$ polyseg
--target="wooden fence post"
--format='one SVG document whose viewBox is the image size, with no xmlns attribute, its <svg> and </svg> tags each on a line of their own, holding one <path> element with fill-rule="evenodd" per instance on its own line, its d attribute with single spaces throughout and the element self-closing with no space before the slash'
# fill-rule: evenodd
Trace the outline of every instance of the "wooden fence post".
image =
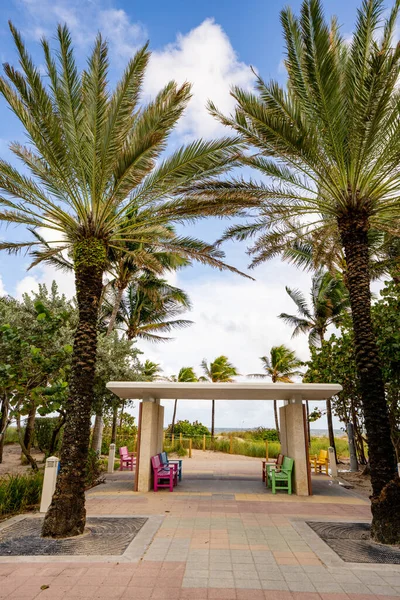
<svg viewBox="0 0 400 600">
<path fill-rule="evenodd" d="M 172 433 L 171 438 L 171 448 L 173 452 L 174 449 L 174 433 Z"/>
<path fill-rule="evenodd" d="M 206 437 L 204 433 L 203 438 L 203 451 L 207 450 L 206 449 Z"/>
<path fill-rule="evenodd" d="M 189 458 L 192 458 L 192 438 L 190 438 L 189 441 Z"/>
<path fill-rule="evenodd" d="M 231 433 L 230 438 L 230 444 L 229 453 L 232 454 L 233 452 L 233 438 Z"/>
<path fill-rule="evenodd" d="M 266 440 L 265 443 L 266 451 L 265 449 L 265 453 L 267 463 L 269 459 L 268 448 L 268 440 Z"/>
</svg>

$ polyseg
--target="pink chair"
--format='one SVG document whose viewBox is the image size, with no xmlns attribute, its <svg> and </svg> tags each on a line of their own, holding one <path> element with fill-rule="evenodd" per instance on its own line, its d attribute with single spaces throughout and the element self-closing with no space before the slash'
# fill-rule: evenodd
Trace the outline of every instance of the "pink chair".
<svg viewBox="0 0 400 600">
<path fill-rule="evenodd" d="M 161 489 L 162 487 L 169 488 L 170 492 L 174 491 L 172 486 L 177 485 L 177 470 L 173 466 L 169 467 L 163 467 L 161 463 L 158 455 L 151 457 L 154 480 L 154 491 L 158 491 L 159 486 Z"/>
<path fill-rule="evenodd" d="M 123 471 L 125 469 L 133 471 L 133 466 L 136 465 L 136 454 L 134 453 L 129 453 L 127 447 L 122 447 L 119 449 L 120 461 L 120 471 Z"/>
</svg>

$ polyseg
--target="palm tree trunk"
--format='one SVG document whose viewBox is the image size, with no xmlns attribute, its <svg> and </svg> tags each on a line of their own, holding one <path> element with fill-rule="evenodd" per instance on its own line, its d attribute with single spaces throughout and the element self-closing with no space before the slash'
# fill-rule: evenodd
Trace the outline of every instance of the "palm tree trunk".
<svg viewBox="0 0 400 600">
<path fill-rule="evenodd" d="M 174 407 L 172 419 L 171 428 L 171 436 L 174 432 L 175 421 L 176 417 L 177 405 L 178 400 L 176 398 L 174 402 Z"/>
<path fill-rule="evenodd" d="M 79 311 L 79 322 L 75 333 L 69 396 L 60 460 L 61 467 L 52 501 L 44 520 L 42 531 L 42 536 L 61 538 L 83 534 L 86 520 L 85 499 L 85 485 L 88 451 L 90 439 L 91 413 L 94 400 L 93 383 L 95 375 L 97 344 L 97 325 L 99 306 L 102 290 L 102 279 L 106 258 L 106 251 L 103 243 L 96 239 L 86 239 L 76 244 L 74 251 L 74 261 L 77 302 Z"/>
<path fill-rule="evenodd" d="M 279 424 L 278 411 L 277 402 L 275 399 L 273 402 L 274 410 L 275 426 L 277 433 L 279 441 L 280 439 L 280 433 Z"/>
<path fill-rule="evenodd" d="M 212 400 L 212 410 L 211 429 L 211 435 L 213 441 L 215 430 L 215 400 Z"/>
<path fill-rule="evenodd" d="M 114 328 L 114 327 L 118 312 L 121 302 L 124 290 L 123 286 L 120 289 L 119 287 L 116 295 L 115 302 L 109 322 L 107 329 L 106 336 L 110 335 Z"/>
<path fill-rule="evenodd" d="M 396 473 L 396 465 L 394 449 L 391 441 L 389 417 L 378 350 L 372 324 L 369 264 L 369 252 L 367 234 L 369 225 L 367 217 L 363 214 L 354 214 L 338 220 L 342 244 L 344 248 L 347 267 L 347 284 L 349 293 L 353 324 L 356 362 L 362 396 L 364 416 L 368 442 L 372 490 L 371 506 L 373 518 L 372 523 L 372 536 L 378 542 L 395 544 L 400 542 L 400 481 Z"/>
</svg>

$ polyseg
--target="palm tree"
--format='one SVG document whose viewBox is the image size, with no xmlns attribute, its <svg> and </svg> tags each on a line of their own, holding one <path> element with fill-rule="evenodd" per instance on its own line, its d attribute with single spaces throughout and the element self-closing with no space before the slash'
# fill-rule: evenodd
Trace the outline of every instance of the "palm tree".
<svg viewBox="0 0 400 600">
<path fill-rule="evenodd" d="M 400 4 L 397 0 L 385 19 L 383 0 L 365 0 L 358 12 L 356 25 L 350 44 L 340 34 L 336 19 L 326 22 L 321 0 L 303 0 L 299 18 L 288 7 L 280 13 L 286 48 L 287 90 L 272 81 L 267 83 L 258 77 L 258 96 L 235 87 L 232 92 L 238 106 L 233 117 L 225 117 L 211 104 L 211 112 L 228 126 L 238 132 L 249 146 L 257 150 L 253 155 L 243 157 L 243 163 L 257 169 L 266 181 L 258 184 L 237 179 L 216 184 L 212 193 L 213 201 L 223 203 L 237 199 L 259 201 L 259 211 L 256 221 L 229 231 L 232 237 L 259 236 L 254 251 L 262 261 L 262 249 L 272 237 L 291 234 L 299 239 L 311 231 L 317 236 L 324 237 L 327 221 L 334 225 L 344 251 L 346 266 L 346 283 L 349 293 L 355 340 L 355 350 L 368 441 L 372 488 L 372 534 L 375 540 L 388 543 L 400 543 L 400 515 L 393 512 L 393 506 L 400 503 L 400 480 L 397 475 L 395 453 L 390 437 L 390 426 L 379 355 L 371 319 L 371 305 L 368 230 L 398 233 L 400 210 L 400 180 L 398 170 L 400 150 L 400 117 L 399 104 L 400 46 L 393 41 Z M 196 191 L 197 197 L 209 197 L 211 192 L 200 185 Z"/>
<path fill-rule="evenodd" d="M 179 372 L 177 376 L 172 376 L 170 380 L 177 382 L 197 382 L 198 379 L 194 371 L 193 367 L 182 367 Z M 172 419 L 171 426 L 171 434 L 174 434 L 174 429 L 176 417 L 177 405 L 178 400 L 175 399 Z"/>
<path fill-rule="evenodd" d="M 348 308 L 349 304 L 347 291 L 341 279 L 333 276 L 328 272 L 321 269 L 315 273 L 312 279 L 311 296 L 311 309 L 309 308 L 306 300 L 301 291 L 287 287 L 285 289 L 289 296 L 297 306 L 298 311 L 298 315 L 290 315 L 286 313 L 281 313 L 278 317 L 294 328 L 292 338 L 302 333 L 308 333 L 310 345 L 322 344 L 327 328 L 331 325 L 339 326 L 343 321 L 344 315 Z"/>
<path fill-rule="evenodd" d="M 110 273 L 112 277 L 109 286 L 114 292 L 112 311 L 109 318 L 107 328 L 107 335 L 109 335 L 114 328 L 123 295 L 130 282 L 147 272 L 148 273 L 153 273 L 159 276 L 169 271 L 175 271 L 180 268 L 190 265 L 190 260 L 177 252 L 161 252 L 153 247 L 147 247 L 142 244 L 127 244 L 128 253 L 124 251 L 113 252 Z M 168 231 L 175 232 L 171 226 Z"/>
<path fill-rule="evenodd" d="M 312 278 L 311 297 L 311 310 L 308 306 L 304 295 L 298 290 L 292 290 L 286 286 L 286 290 L 291 299 L 295 302 L 298 310 L 298 315 L 290 315 L 282 312 L 279 317 L 294 328 L 292 338 L 301 333 L 309 333 L 309 345 L 315 345 L 319 342 L 322 345 L 326 331 L 329 325 L 339 326 L 343 321 L 344 313 L 348 310 L 349 304 L 347 291 L 341 279 L 333 276 L 327 271 L 319 269 Z M 336 457 L 335 437 L 333 429 L 331 399 L 326 400 L 328 430 L 330 446 L 334 448 Z"/>
<path fill-rule="evenodd" d="M 167 341 L 172 339 L 159 334 L 178 328 L 183 328 L 191 325 L 192 321 L 176 318 L 186 310 L 190 309 L 191 305 L 188 295 L 182 290 L 168 284 L 166 280 L 160 279 L 149 273 L 146 273 L 139 277 L 128 285 L 126 292 L 120 300 L 120 307 L 116 317 L 116 327 L 125 331 L 128 340 L 137 338 L 155 342 Z M 114 303 L 114 298 L 106 300 L 105 312 L 112 310 Z"/>
<path fill-rule="evenodd" d="M 177 235 L 170 229 L 174 224 L 211 214 L 236 213 L 238 208 L 234 201 L 226 208 L 214 202 L 193 200 L 186 195 L 191 186 L 202 181 L 211 182 L 236 163 L 237 139 L 226 138 L 215 141 L 195 141 L 162 159 L 168 138 L 190 99 L 190 85 L 169 82 L 146 107 L 139 104 L 142 82 L 150 56 L 146 45 L 130 60 L 114 92 L 108 86 L 108 46 L 99 33 L 84 71 L 79 72 L 75 61 L 70 34 L 66 26 L 58 26 L 58 51 L 53 54 L 45 38 L 41 43 L 44 54 L 44 65 L 35 66 L 18 32 L 10 25 L 19 58 L 20 70 L 4 64 L 5 77 L 0 78 L 0 92 L 23 126 L 30 144 L 12 143 L 11 150 L 23 163 L 22 171 L 0 159 L 0 221 L 25 225 L 28 229 L 27 238 L 17 243 L 2 241 L 0 248 L 12 252 L 33 251 L 34 265 L 68 252 L 74 265 L 79 321 L 75 336 L 69 399 L 61 453 L 61 468 L 52 502 L 44 520 L 42 535 L 60 537 L 82 534 L 85 524 L 85 474 L 89 440 L 96 355 L 98 314 L 104 274 L 108 271 L 113 250 L 131 255 L 143 266 L 143 253 L 128 250 L 127 244 L 145 244 L 163 252 L 178 252 L 189 259 L 225 269 L 220 252 L 201 242 Z M 50 249 L 36 238 L 29 237 L 29 230 L 39 228 L 58 234 Z"/>
<path fill-rule="evenodd" d="M 201 363 L 201 367 L 205 375 L 199 379 L 218 383 L 232 382 L 234 377 L 239 375 L 236 369 L 226 356 L 222 355 L 209 364 L 205 358 Z M 214 437 L 215 427 L 215 400 L 212 400 L 211 436 Z"/>
<path fill-rule="evenodd" d="M 266 356 L 260 357 L 265 373 L 257 374 L 250 374 L 249 377 L 270 378 L 273 383 L 279 382 L 286 383 L 293 383 L 292 377 L 303 374 L 297 369 L 302 365 L 302 361 L 297 358 L 294 351 L 291 350 L 284 345 L 279 346 L 273 346 L 270 351 L 270 355 Z M 280 431 L 277 406 L 277 401 L 274 399 L 274 408 L 275 426 L 279 437 L 280 435 Z"/>
</svg>

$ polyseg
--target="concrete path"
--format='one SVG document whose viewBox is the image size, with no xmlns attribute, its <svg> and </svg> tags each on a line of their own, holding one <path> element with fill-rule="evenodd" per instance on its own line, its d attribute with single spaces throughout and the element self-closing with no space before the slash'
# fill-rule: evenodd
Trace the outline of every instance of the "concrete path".
<svg viewBox="0 0 400 600">
<path fill-rule="evenodd" d="M 87 508 L 89 515 L 162 515 L 163 519 L 143 557 L 137 562 L 123 562 L 117 557 L 110 562 L 94 563 L 84 559 L 80 563 L 0 564 L 0 597 L 14 600 L 91 598 L 145 600 L 374 600 L 400 597 L 400 566 L 354 565 L 342 562 L 304 523 L 306 519 L 353 521 L 370 519 L 369 503 L 356 495 L 331 483 L 326 476 L 317 476 L 313 481 L 315 496 L 302 498 L 281 493 L 274 496 L 262 485 L 260 459 L 198 452 L 191 459 L 185 458 L 183 467 L 184 479 L 174 492 L 163 491 L 140 494 L 132 492 L 133 476 L 131 472 L 115 473 L 106 483 L 88 492 Z"/>
</svg>

